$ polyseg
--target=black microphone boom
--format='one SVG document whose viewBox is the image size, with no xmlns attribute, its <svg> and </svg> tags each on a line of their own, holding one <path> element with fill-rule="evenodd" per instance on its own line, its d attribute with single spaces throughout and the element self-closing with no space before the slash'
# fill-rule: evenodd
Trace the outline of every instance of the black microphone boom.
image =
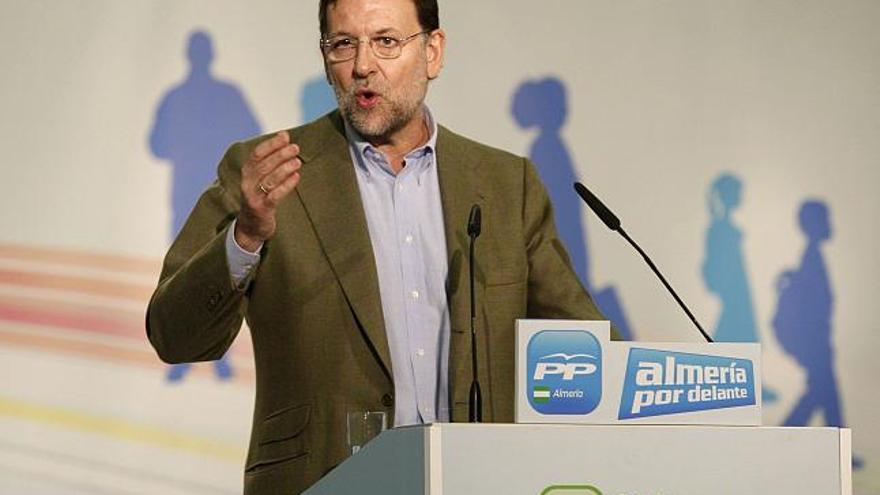
<svg viewBox="0 0 880 495">
<path fill-rule="evenodd" d="M 707 334 L 691 312 L 648 256 L 628 235 L 622 227 L 620 221 L 616 215 L 612 212 L 593 194 L 580 182 L 574 182 L 574 188 L 577 193 L 602 221 L 608 228 L 619 233 L 631 245 L 636 249 L 690 319 L 700 332 L 707 342 L 712 343 L 713 339 Z"/>
<path fill-rule="evenodd" d="M 477 353 L 475 324 L 476 320 L 475 307 L 474 274 L 474 251 L 475 241 L 481 232 L 481 210 L 479 205 L 474 204 L 471 209 L 468 224 L 468 235 L 470 239 L 469 248 L 469 275 L 470 289 L 471 341 L 472 363 L 472 381 L 469 398 L 469 422 L 474 423 L 478 423 L 482 422 L 482 397 L 478 377 Z"/>
<path fill-rule="evenodd" d="M 608 228 L 614 231 L 619 231 L 621 228 L 621 223 L 618 217 L 612 212 L 594 195 L 580 182 L 574 182 L 574 188 L 579 195 L 595 213 Z"/>
</svg>

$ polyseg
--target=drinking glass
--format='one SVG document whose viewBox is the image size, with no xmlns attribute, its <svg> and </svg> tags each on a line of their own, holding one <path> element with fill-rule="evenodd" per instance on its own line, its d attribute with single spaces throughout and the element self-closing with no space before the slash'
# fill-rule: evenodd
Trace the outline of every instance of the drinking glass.
<svg viewBox="0 0 880 495">
<path fill-rule="evenodd" d="M 347 434 L 348 444 L 351 454 L 355 454 L 368 442 L 387 428 L 386 412 L 376 411 L 355 411 L 347 413 Z"/>
</svg>

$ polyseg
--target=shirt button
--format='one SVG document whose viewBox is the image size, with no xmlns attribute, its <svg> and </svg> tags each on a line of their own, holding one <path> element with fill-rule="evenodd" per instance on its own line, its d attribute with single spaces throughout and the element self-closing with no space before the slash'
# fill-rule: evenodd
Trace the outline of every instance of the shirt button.
<svg viewBox="0 0 880 495">
<path fill-rule="evenodd" d="M 403 191 L 404 189 L 404 185 L 399 183 L 397 187 L 399 191 Z"/>
<path fill-rule="evenodd" d="M 420 356 L 420 357 L 425 355 L 425 350 L 420 348 L 416 352 L 417 355 Z"/>
<path fill-rule="evenodd" d="M 413 241 L 413 237 L 412 235 L 408 235 L 405 237 L 405 241 L 407 244 L 411 244 Z"/>
<path fill-rule="evenodd" d="M 411 292 L 411 297 L 414 299 L 419 299 L 420 295 L 419 291 L 415 290 Z"/>
</svg>

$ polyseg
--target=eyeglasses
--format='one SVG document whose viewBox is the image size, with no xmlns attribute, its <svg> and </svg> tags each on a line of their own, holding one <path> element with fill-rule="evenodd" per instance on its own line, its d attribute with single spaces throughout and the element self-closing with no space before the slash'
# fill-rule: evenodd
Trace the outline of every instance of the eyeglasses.
<svg viewBox="0 0 880 495">
<path fill-rule="evenodd" d="M 356 57 L 359 46 L 362 42 L 362 38 L 357 38 L 346 36 L 339 36 L 332 38 L 320 40 L 320 46 L 329 62 L 341 62 L 350 60 Z M 432 31 L 426 30 L 401 38 L 385 35 L 379 35 L 368 38 L 370 46 L 376 57 L 383 59 L 394 59 L 400 57 L 403 46 L 416 37 L 430 33 Z"/>
</svg>

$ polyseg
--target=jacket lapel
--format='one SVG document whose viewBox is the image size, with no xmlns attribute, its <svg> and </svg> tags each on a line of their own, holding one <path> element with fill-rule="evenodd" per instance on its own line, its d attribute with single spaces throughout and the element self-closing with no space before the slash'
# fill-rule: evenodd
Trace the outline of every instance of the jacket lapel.
<svg viewBox="0 0 880 495">
<path fill-rule="evenodd" d="M 293 142 L 306 143 L 301 152 L 303 163 L 303 178 L 295 190 L 313 226 L 325 253 L 353 311 L 389 377 L 392 377 L 390 353 L 385 329 L 374 257 L 361 198 L 341 119 L 337 111 L 317 125 L 292 138 Z M 483 197 L 479 190 L 472 160 L 462 148 L 459 138 L 442 126 L 438 130 L 437 151 L 438 173 L 444 219 L 448 262 L 447 293 L 452 331 L 450 347 L 450 375 L 455 376 L 455 367 L 464 366 L 465 360 L 459 355 L 470 346 L 466 337 L 469 331 L 468 248 L 467 222 L 472 204 L 483 204 Z"/>
<path fill-rule="evenodd" d="M 293 142 L 304 143 L 300 156 L 303 162 L 302 180 L 295 190 L 314 228 L 326 256 L 352 310 L 364 330 L 388 377 L 392 378 L 390 354 L 385 329 L 375 262 L 364 210 L 341 119 L 338 112 L 333 112 L 314 127 L 293 138 Z"/>
</svg>

